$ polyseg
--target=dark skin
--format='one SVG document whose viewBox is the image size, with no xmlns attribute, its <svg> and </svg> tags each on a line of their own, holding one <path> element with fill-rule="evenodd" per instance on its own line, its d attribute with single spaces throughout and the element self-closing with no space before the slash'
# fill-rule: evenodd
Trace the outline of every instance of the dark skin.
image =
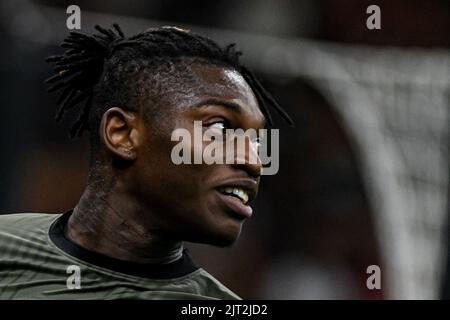
<svg viewBox="0 0 450 320">
<path fill-rule="evenodd" d="M 65 234 L 74 242 L 89 250 L 122 260 L 141 263 L 171 262 L 180 256 L 183 241 L 197 242 L 223 246 L 232 244 L 240 234 L 245 217 L 237 214 L 223 203 L 218 187 L 237 185 L 246 191 L 251 199 L 255 197 L 259 183 L 261 171 L 261 163 L 197 165 L 190 164 L 174 165 L 171 160 L 171 149 L 179 142 L 171 141 L 171 133 L 178 128 L 185 128 L 192 132 L 194 119 L 203 121 L 203 130 L 223 126 L 258 130 L 265 126 L 264 119 L 252 90 L 237 71 L 217 66 L 200 64 L 191 66 L 191 70 L 201 83 L 188 98 L 184 98 L 167 107 L 161 121 L 150 123 L 138 112 L 125 111 L 117 105 L 103 113 L 100 131 L 103 159 L 108 159 L 100 174 L 106 178 L 95 184 L 88 184 L 66 227 Z M 203 141 L 203 147 L 210 143 Z M 254 152 L 249 147 L 248 152 Z"/>
</svg>

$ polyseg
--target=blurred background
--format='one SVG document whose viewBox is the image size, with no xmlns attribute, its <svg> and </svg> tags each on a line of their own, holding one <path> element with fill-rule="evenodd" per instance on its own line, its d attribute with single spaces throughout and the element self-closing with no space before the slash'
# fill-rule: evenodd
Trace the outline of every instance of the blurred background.
<svg viewBox="0 0 450 320">
<path fill-rule="evenodd" d="M 68 33 L 66 8 L 73 3 L 81 7 L 81 31 L 91 32 L 95 23 L 106 27 L 117 21 L 128 35 L 154 26 L 171 25 L 188 28 L 211 37 L 223 44 L 234 42 L 244 51 L 243 59 L 262 79 L 264 84 L 296 121 L 296 129 L 287 128 L 279 121 L 281 143 L 280 170 L 277 175 L 264 177 L 255 207 L 256 215 L 244 227 L 243 234 L 234 247 L 224 249 L 201 245 L 188 245 L 197 262 L 241 296 L 250 299 L 432 299 L 450 298 L 449 256 L 448 251 L 450 111 L 450 0 L 401 0 L 389 1 L 327 0 L 277 1 L 273 0 L 161 1 L 57 1 L 1 0 L 0 5 L 0 144 L 2 151 L 0 162 L 0 212 L 44 212 L 59 213 L 75 206 L 84 186 L 88 165 L 88 142 L 86 138 L 70 142 L 68 134 L 69 121 L 57 126 L 53 119 L 57 95 L 47 95 L 43 81 L 52 71 L 43 58 L 60 51 L 57 46 Z M 368 290 L 366 268 L 371 265 L 381 266 L 382 290 Z M 381 7 L 381 30 L 368 30 L 366 8 L 373 3 Z"/>
</svg>

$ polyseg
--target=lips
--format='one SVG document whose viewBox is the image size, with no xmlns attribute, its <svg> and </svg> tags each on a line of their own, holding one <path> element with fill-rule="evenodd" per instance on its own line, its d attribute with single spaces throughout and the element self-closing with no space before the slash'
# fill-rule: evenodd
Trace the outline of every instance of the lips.
<svg viewBox="0 0 450 320">
<path fill-rule="evenodd" d="M 218 193 L 219 198 L 223 205 L 233 212 L 244 218 L 250 218 L 252 214 L 252 208 L 247 204 L 251 201 L 256 197 L 257 189 L 258 184 L 256 180 L 248 179 L 237 179 L 233 180 L 224 181 L 220 186 L 216 188 Z"/>
<path fill-rule="evenodd" d="M 226 195 L 219 192 L 217 193 L 218 197 L 223 206 L 225 206 L 228 210 L 229 211 L 233 212 L 235 218 L 236 216 L 240 218 L 241 219 L 249 218 L 251 217 L 253 212 L 252 208 L 248 205 L 243 204 L 241 200 L 238 198 L 230 195 Z"/>
<path fill-rule="evenodd" d="M 243 189 L 239 187 L 222 187 L 224 188 L 219 188 L 219 192 L 225 195 L 233 196 L 239 199 L 240 199 L 243 204 L 247 204 L 249 199 L 249 196 L 247 192 Z"/>
</svg>

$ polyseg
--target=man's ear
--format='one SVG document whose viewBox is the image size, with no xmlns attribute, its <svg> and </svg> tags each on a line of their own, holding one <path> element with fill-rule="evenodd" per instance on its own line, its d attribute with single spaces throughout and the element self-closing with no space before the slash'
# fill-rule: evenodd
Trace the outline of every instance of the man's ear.
<svg viewBox="0 0 450 320">
<path fill-rule="evenodd" d="M 100 125 L 100 139 L 108 151 L 124 160 L 128 160 L 131 161 L 136 159 L 137 155 L 137 148 L 139 144 L 139 120 L 135 113 L 129 111 L 125 111 L 117 106 L 109 109 L 103 114 Z"/>
</svg>

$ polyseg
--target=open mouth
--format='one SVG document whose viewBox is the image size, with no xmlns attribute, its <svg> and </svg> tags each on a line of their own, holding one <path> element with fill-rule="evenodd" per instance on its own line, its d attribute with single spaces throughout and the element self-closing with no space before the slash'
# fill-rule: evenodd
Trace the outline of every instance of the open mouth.
<svg viewBox="0 0 450 320">
<path fill-rule="evenodd" d="M 218 189 L 219 192 L 225 195 L 236 197 L 238 199 L 245 205 L 249 202 L 249 194 L 243 189 L 239 187 L 223 187 Z"/>
</svg>

